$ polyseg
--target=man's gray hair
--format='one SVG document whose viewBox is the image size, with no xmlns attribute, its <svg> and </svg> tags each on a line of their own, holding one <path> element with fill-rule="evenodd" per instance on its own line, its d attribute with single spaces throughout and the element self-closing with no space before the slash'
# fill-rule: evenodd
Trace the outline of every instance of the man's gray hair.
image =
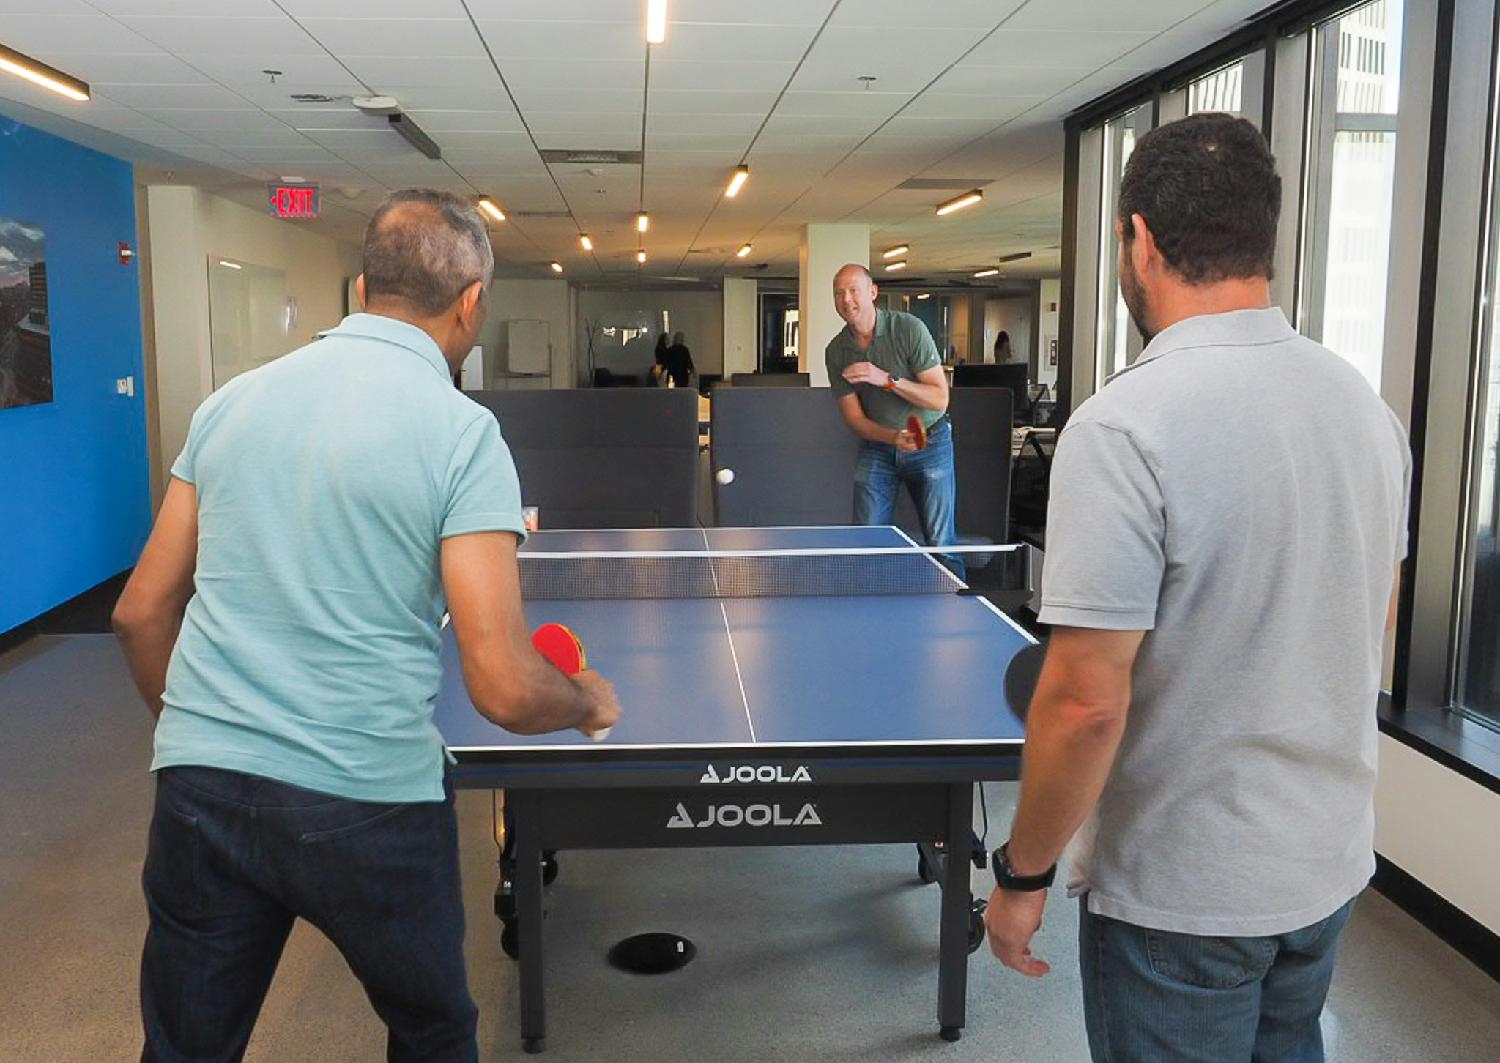
<svg viewBox="0 0 1500 1063">
<path fill-rule="evenodd" d="M 449 307 L 476 280 L 488 288 L 493 272 L 494 259 L 487 228 L 476 208 L 460 197 L 444 192 L 422 189 L 406 189 L 391 194 L 376 210 L 365 232 L 363 269 L 367 301 L 400 299 L 425 316 L 435 316 Z"/>
</svg>

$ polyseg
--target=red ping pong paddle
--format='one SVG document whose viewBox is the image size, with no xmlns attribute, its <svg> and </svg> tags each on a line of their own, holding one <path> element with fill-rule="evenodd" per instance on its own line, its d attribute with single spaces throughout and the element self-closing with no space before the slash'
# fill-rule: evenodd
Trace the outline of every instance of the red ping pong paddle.
<svg viewBox="0 0 1500 1063">
<path fill-rule="evenodd" d="M 566 675 L 571 677 L 588 668 L 586 653 L 581 641 L 571 629 L 560 623 L 548 623 L 542 625 L 533 633 L 532 640 L 534 646 L 542 656 Z M 604 728 L 595 732 L 591 736 L 595 742 L 603 742 L 609 735 L 611 728 Z"/>
<path fill-rule="evenodd" d="M 541 655 L 566 675 L 573 676 L 587 668 L 586 653 L 581 642 L 571 629 L 559 623 L 542 624 L 533 634 L 532 641 L 534 646 Z"/>
<path fill-rule="evenodd" d="M 919 416 L 910 415 L 907 422 L 907 431 L 911 436 L 918 451 L 926 448 L 928 442 L 926 428 Z"/>
</svg>

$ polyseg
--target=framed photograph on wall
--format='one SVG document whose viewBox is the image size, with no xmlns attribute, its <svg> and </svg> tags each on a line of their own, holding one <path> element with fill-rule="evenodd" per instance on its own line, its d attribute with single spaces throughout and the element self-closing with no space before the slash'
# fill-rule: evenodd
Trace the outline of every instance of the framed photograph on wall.
<svg viewBox="0 0 1500 1063">
<path fill-rule="evenodd" d="M 0 216 L 0 409 L 53 402 L 53 387 L 44 232 L 40 226 Z"/>
</svg>

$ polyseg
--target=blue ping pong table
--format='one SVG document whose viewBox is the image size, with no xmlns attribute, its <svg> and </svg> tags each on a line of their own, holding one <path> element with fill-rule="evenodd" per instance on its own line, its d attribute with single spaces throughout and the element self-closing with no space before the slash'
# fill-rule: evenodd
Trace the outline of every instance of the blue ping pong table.
<svg viewBox="0 0 1500 1063">
<path fill-rule="evenodd" d="M 1006 666 L 1034 640 L 984 598 L 963 593 L 964 585 L 928 556 L 915 562 L 940 568 L 941 592 L 839 596 L 632 598 L 527 601 L 527 623 L 560 622 L 572 626 L 586 646 L 589 664 L 614 683 L 624 711 L 608 740 L 597 744 L 577 733 L 513 736 L 478 715 L 465 692 L 451 628 L 443 633 L 444 678 L 435 719 L 453 755 L 458 786 L 504 788 L 513 837 L 514 943 L 518 951 L 523 1046 L 532 1053 L 544 1049 L 543 853 L 571 849 L 916 842 L 951 854 L 929 870 L 942 884 L 937 1022 L 944 1039 L 958 1040 L 965 1019 L 967 959 L 974 919 L 969 877 L 974 787 L 979 781 L 1017 777 L 1024 728 L 1004 699 Z M 522 553 L 803 550 L 910 547 L 912 540 L 889 526 L 796 528 L 546 531 L 532 534 Z"/>
</svg>

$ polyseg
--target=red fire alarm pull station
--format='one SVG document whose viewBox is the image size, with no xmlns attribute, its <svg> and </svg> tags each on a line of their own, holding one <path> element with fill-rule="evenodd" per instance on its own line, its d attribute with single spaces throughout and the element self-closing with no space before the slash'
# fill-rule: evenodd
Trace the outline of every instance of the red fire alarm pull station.
<svg viewBox="0 0 1500 1063">
<path fill-rule="evenodd" d="M 278 217 L 292 219 L 318 218 L 320 209 L 320 190 L 317 184 L 292 184 L 278 183 L 268 185 L 268 212 Z"/>
<path fill-rule="evenodd" d="M 130 264 L 134 257 L 135 253 L 128 243 L 123 241 L 118 243 L 118 251 L 119 261 L 121 265 L 126 265 Z"/>
</svg>

